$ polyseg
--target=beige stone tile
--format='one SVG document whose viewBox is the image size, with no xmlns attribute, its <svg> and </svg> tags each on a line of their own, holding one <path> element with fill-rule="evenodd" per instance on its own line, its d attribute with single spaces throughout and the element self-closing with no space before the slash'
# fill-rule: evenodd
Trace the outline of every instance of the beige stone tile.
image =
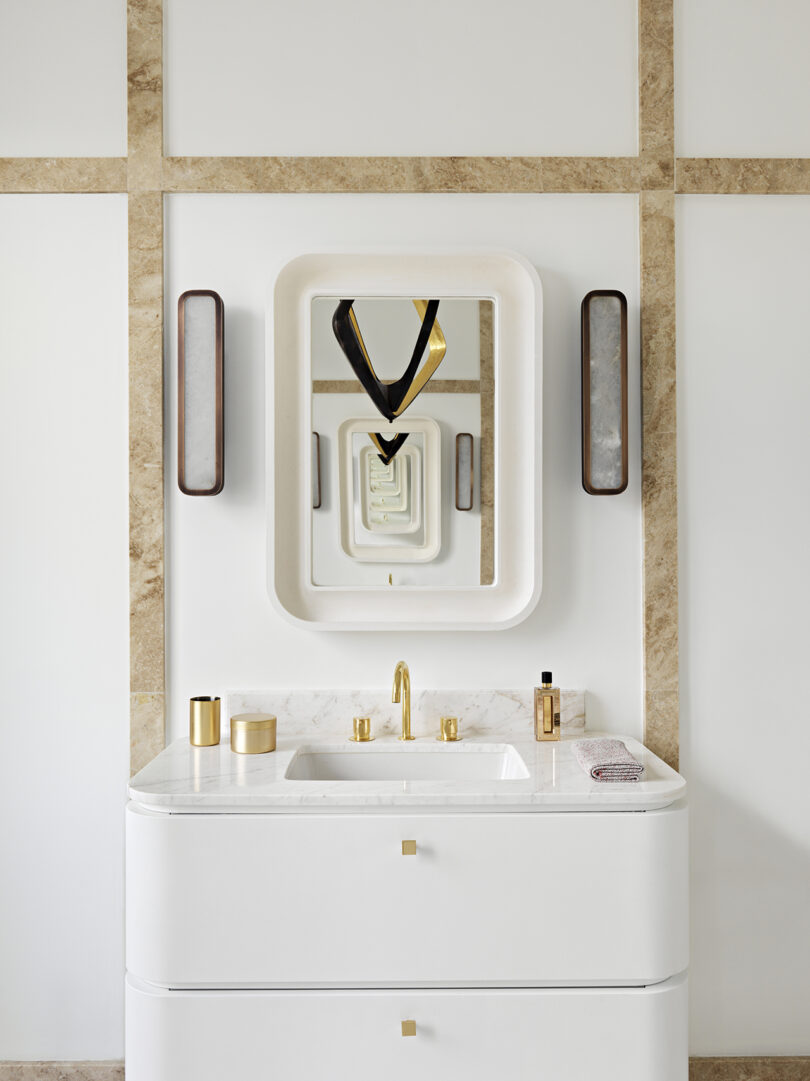
<svg viewBox="0 0 810 1081">
<path fill-rule="evenodd" d="M 810 1081 L 810 1057 L 761 1057 L 690 1058 L 689 1081 Z"/>
<path fill-rule="evenodd" d="M 136 416 L 131 422 L 130 471 L 130 684 L 132 691 L 163 692 L 165 684 L 164 661 L 164 540 L 162 442 L 154 434 L 155 427 L 151 422 L 140 427 Z"/>
<path fill-rule="evenodd" d="M 162 44 L 163 17 L 162 0 L 128 0 L 127 6 L 128 149 L 128 183 L 130 190 L 156 190 L 162 186 L 162 134 L 163 112 Z"/>
<path fill-rule="evenodd" d="M 132 690 L 159 693 L 165 684 L 164 597 L 163 562 L 159 559 L 145 556 L 131 562 L 130 613 L 130 677 Z M 156 537 L 155 548 L 162 548 L 162 533 Z"/>
<path fill-rule="evenodd" d="M 0 1081 L 124 1081 L 124 1062 L 108 1062 L 94 1061 L 84 1062 L 62 1061 L 40 1062 L 0 1062 Z"/>
<path fill-rule="evenodd" d="M 645 437 L 650 433 L 676 432 L 676 348 L 674 199 L 671 192 L 645 192 L 640 197 L 641 233 L 641 309 L 642 409 Z"/>
<path fill-rule="evenodd" d="M 644 613 L 645 682 L 648 689 L 677 693 L 678 681 L 678 560 L 676 443 L 674 433 L 664 433 L 658 438 L 645 437 L 642 471 L 642 500 L 644 555 L 643 579 Z"/>
<path fill-rule="evenodd" d="M 163 359 L 163 341 L 162 326 L 139 327 L 134 325 L 129 332 L 130 365 L 129 370 L 129 407 L 131 432 L 142 433 L 145 425 L 149 427 L 152 445 L 162 437 L 163 377 L 162 363 Z"/>
<path fill-rule="evenodd" d="M 674 70 L 673 47 L 673 0 L 639 0 L 638 46 L 639 58 L 639 148 L 641 160 L 641 184 L 646 189 L 671 189 L 674 181 Z"/>
<path fill-rule="evenodd" d="M 0 193 L 93 193 L 122 192 L 126 190 L 127 163 L 125 158 L 0 158 Z"/>
<path fill-rule="evenodd" d="M 546 192 L 598 193 L 603 192 L 630 193 L 638 190 L 640 175 L 638 158 L 612 158 L 566 157 L 541 159 L 542 186 L 539 190 Z"/>
<path fill-rule="evenodd" d="M 130 442 L 130 687 L 135 692 L 162 693 L 165 685 L 164 656 L 163 383 L 163 307 L 162 194 L 130 194 L 130 271 L 129 392 Z"/>
<path fill-rule="evenodd" d="M 636 191 L 638 183 L 638 164 L 636 158 L 527 158 L 523 157 L 455 158 L 336 158 L 254 158 L 233 157 L 229 158 L 165 158 L 163 175 L 165 190 L 174 192 L 235 191 L 268 192 L 449 192 Z"/>
<path fill-rule="evenodd" d="M 159 192 L 146 192 L 144 193 L 130 193 L 128 201 L 128 235 L 130 247 L 141 251 L 153 251 L 162 249 L 163 241 L 163 195 Z"/>
<path fill-rule="evenodd" d="M 672 764 L 678 764 L 678 586 L 676 385 L 674 196 L 671 191 L 642 192 L 640 203 L 641 266 L 642 408 L 643 417 L 642 464 L 644 651 L 646 738 L 649 746 Z"/>
<path fill-rule="evenodd" d="M 151 327 L 160 326 L 162 322 L 163 254 L 161 249 L 146 251 L 131 247 L 129 255 L 129 288 L 130 326 Z"/>
<path fill-rule="evenodd" d="M 165 699 L 163 694 L 133 693 L 131 697 L 130 730 L 130 772 L 132 776 L 146 765 L 163 749 L 165 741 Z"/>
<path fill-rule="evenodd" d="M 679 700 L 677 692 L 656 692 L 648 689 L 645 694 L 645 723 L 644 744 L 677 771 L 679 762 Z"/>
<path fill-rule="evenodd" d="M 676 189 L 681 194 L 806 194 L 810 193 L 810 159 L 719 159 L 701 158 L 697 159 L 681 158 L 676 162 Z"/>
</svg>

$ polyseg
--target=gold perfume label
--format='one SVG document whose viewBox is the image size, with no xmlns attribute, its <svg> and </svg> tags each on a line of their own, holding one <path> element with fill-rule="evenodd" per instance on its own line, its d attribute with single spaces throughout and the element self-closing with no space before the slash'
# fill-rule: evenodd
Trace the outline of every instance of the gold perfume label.
<svg viewBox="0 0 810 1081">
<path fill-rule="evenodd" d="M 549 734 L 553 733 L 554 714 L 553 713 L 553 700 L 552 696 L 548 694 L 543 694 L 543 730 L 545 734 Z"/>
</svg>

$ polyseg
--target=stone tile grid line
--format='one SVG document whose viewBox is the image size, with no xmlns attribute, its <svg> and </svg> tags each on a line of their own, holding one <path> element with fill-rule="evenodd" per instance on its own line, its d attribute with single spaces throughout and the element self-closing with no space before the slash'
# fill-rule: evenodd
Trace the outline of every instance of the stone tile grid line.
<svg viewBox="0 0 810 1081">
<path fill-rule="evenodd" d="M 674 248 L 672 213 L 673 194 L 810 194 L 810 159 L 674 158 L 673 0 L 638 0 L 639 150 L 637 157 L 165 157 L 163 151 L 163 0 L 127 0 L 128 157 L 124 158 L 0 158 L 0 193 L 129 193 L 130 276 L 131 738 L 134 770 L 162 746 L 164 729 L 163 400 L 162 376 L 163 266 L 162 196 L 174 192 L 419 192 L 634 193 L 640 196 L 643 423 L 642 503 L 644 527 L 645 738 L 656 752 L 677 766 L 678 729 L 677 606 L 675 429 Z"/>
<path fill-rule="evenodd" d="M 127 0 L 127 51 L 129 295 L 130 661 L 130 767 L 132 774 L 148 762 L 165 744 L 165 609 L 163 411 L 163 314 L 164 308 L 163 175 L 163 0 Z"/>
<path fill-rule="evenodd" d="M 810 1081 L 810 1057 L 780 1056 L 737 1057 L 689 1058 L 689 1081 Z M 124 1081 L 124 1063 L 120 1061 L 52 1062 L 40 1061 L 0 1062 L 0 1081 Z"/>
<path fill-rule="evenodd" d="M 124 1081 L 124 1063 L 120 1061 L 9 1061 L 0 1063 L 0 1081 Z"/>
<path fill-rule="evenodd" d="M 810 1057 L 798 1056 L 753 1056 L 749 1057 L 698 1057 L 690 1058 L 689 1069 L 689 1081 L 810 1081 Z"/>
</svg>

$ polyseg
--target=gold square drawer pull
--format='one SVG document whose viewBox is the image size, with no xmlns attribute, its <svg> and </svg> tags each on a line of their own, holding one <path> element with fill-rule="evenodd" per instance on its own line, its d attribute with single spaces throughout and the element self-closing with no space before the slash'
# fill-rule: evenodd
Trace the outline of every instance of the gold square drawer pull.
<svg viewBox="0 0 810 1081">
<path fill-rule="evenodd" d="M 403 1037 L 416 1036 L 416 1024 L 414 1020 L 403 1020 L 401 1023 L 401 1033 Z"/>
<path fill-rule="evenodd" d="M 417 850 L 416 840 L 402 840 L 402 855 L 415 855 Z"/>
</svg>

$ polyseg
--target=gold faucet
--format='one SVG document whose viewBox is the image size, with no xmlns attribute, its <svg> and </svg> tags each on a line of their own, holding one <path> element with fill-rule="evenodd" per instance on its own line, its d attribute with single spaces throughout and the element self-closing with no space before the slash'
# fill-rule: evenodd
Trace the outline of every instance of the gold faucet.
<svg viewBox="0 0 810 1081">
<path fill-rule="evenodd" d="M 410 719 L 411 696 L 410 691 L 410 676 L 408 666 L 404 661 L 399 661 L 395 668 L 392 695 L 392 702 L 397 703 L 402 701 L 402 733 L 399 740 L 408 741 L 415 739 L 411 734 Z"/>
</svg>

